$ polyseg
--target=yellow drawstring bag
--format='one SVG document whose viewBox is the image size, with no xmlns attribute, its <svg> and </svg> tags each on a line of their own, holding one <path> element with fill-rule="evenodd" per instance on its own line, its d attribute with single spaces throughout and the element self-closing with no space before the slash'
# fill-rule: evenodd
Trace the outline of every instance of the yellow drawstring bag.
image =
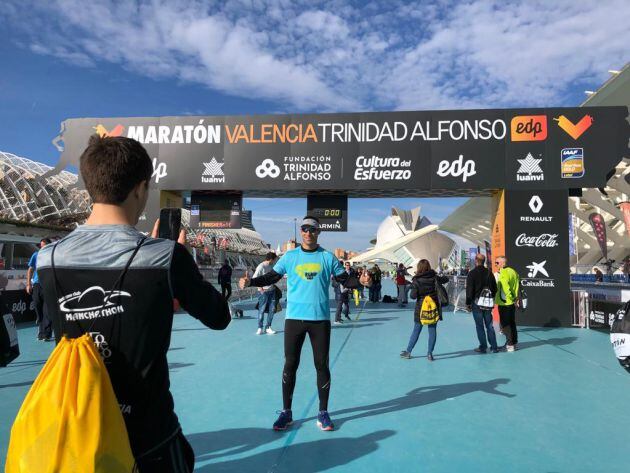
<svg viewBox="0 0 630 473">
<path fill-rule="evenodd" d="M 5 473 L 131 473 L 137 470 L 124 420 L 107 369 L 90 334 L 95 319 L 83 335 L 72 339 L 64 336 L 52 352 L 28 393 L 19 411 L 12 427 L 5 469 Z M 122 287 L 124 276 L 145 239 L 142 237 L 109 294 Z M 62 294 L 54 263 L 55 252 L 59 243 L 52 248 L 51 260 L 56 294 Z M 61 318 L 63 331 L 65 318 Z"/>
<path fill-rule="evenodd" d="M 30 389 L 18 413 L 11 430 L 5 473 L 129 473 L 135 470 L 135 464 L 125 424 L 107 370 L 91 337 L 87 334 L 75 339 L 63 338 L 54 350 Z"/>
<path fill-rule="evenodd" d="M 432 325 L 437 323 L 439 319 L 439 311 L 437 305 L 434 300 L 431 296 L 425 296 L 423 300 L 420 312 L 420 323 L 423 325 Z"/>
</svg>

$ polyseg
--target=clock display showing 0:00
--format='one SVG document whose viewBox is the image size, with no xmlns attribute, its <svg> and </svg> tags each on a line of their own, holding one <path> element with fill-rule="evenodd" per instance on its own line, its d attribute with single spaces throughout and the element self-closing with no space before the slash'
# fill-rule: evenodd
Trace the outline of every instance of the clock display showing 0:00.
<svg viewBox="0 0 630 473">
<path fill-rule="evenodd" d="M 330 208 L 326 209 L 315 209 L 315 213 L 317 217 L 322 217 L 337 218 L 341 217 L 342 213 L 342 209 L 337 209 Z"/>
</svg>

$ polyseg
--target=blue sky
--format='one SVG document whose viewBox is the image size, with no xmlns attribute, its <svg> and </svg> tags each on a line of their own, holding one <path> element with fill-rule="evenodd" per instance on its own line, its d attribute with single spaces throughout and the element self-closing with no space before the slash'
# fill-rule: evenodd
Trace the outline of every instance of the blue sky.
<svg viewBox="0 0 630 473">
<path fill-rule="evenodd" d="M 584 101 L 584 90 L 598 88 L 608 77 L 607 69 L 620 69 L 630 58 L 630 4 L 627 0 L 571 1 L 495 1 L 491 0 L 406 2 L 397 0 L 365 2 L 342 0 L 324 1 L 252 0 L 203 1 L 175 0 L 131 1 L 5 0 L 0 11 L 0 91 L 0 149 L 52 165 L 59 155 L 50 142 L 66 117 L 113 116 L 209 115 L 384 110 L 414 110 L 554 106 L 574 106 Z M 409 208 L 422 204 L 425 215 L 437 222 L 442 219 L 464 199 L 383 199 L 350 201 L 350 233 L 325 235 L 323 245 L 363 250 L 392 205 Z M 254 211 L 255 225 L 273 246 L 293 235 L 293 217 L 304 214 L 305 200 L 246 200 L 245 205 Z"/>
</svg>

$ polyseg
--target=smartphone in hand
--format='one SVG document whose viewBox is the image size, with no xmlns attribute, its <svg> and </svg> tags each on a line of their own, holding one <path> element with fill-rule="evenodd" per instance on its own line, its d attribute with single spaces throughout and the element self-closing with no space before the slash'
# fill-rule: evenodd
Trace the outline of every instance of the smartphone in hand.
<svg viewBox="0 0 630 473">
<path fill-rule="evenodd" d="M 181 225 L 181 208 L 163 208 L 160 212 L 159 226 L 158 233 L 158 237 L 161 238 L 177 241 L 179 236 Z"/>
</svg>

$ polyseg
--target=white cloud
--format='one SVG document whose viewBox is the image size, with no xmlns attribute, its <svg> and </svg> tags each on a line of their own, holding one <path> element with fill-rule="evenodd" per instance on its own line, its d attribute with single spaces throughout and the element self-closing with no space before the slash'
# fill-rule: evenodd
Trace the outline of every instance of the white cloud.
<svg viewBox="0 0 630 473">
<path fill-rule="evenodd" d="M 445 0 L 409 4 L 399 0 L 372 2 L 359 6 L 348 0 L 333 1 L 245 0 L 212 1 L 160 0 L 137 2 L 59 0 L 47 2 L 11 0 L 2 14 L 29 39 L 33 52 L 51 55 L 76 65 L 91 66 L 102 61 L 116 63 L 139 74 L 201 84 L 224 93 L 273 102 L 276 108 L 297 111 L 339 111 L 569 105 L 568 98 L 578 87 L 592 88 L 604 82 L 608 68 L 620 68 L 628 59 L 630 4 L 627 0 L 594 0 L 522 1 L 476 0 L 463 3 Z"/>
</svg>

